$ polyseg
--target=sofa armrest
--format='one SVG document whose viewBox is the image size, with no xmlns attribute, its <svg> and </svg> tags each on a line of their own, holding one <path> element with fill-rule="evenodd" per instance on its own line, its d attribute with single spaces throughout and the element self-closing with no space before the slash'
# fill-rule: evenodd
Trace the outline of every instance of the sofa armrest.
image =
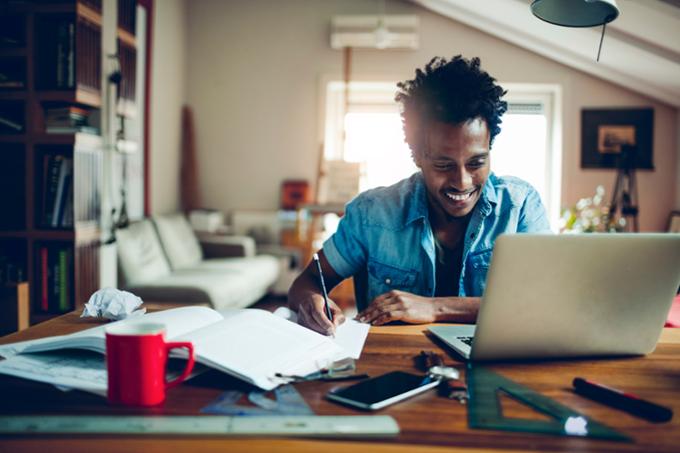
<svg viewBox="0 0 680 453">
<path fill-rule="evenodd" d="M 197 233 L 198 238 L 205 258 L 243 257 L 254 257 L 256 254 L 256 245 L 253 238 L 246 236 L 235 236 L 219 235 L 204 233 Z"/>
</svg>

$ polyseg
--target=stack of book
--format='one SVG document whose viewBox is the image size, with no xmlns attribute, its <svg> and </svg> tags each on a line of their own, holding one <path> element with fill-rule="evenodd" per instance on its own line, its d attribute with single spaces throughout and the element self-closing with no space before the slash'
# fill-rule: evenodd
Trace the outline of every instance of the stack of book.
<svg viewBox="0 0 680 453">
<path fill-rule="evenodd" d="M 73 249 L 67 245 L 41 245 L 38 250 L 39 275 L 40 275 L 39 295 L 40 307 L 41 311 L 48 313 L 61 313 L 71 310 L 70 300 L 71 296 L 71 281 L 73 265 Z"/>
<path fill-rule="evenodd" d="M 44 171 L 43 188 L 42 226 L 49 228 L 68 228 L 73 226 L 73 159 L 60 154 L 46 154 L 44 157 L 43 167 Z"/>
<path fill-rule="evenodd" d="M 56 134 L 66 134 L 80 132 L 98 134 L 98 130 L 88 125 L 88 110 L 74 106 L 65 106 L 67 107 L 49 108 L 45 108 L 45 118 L 46 132 Z"/>
</svg>

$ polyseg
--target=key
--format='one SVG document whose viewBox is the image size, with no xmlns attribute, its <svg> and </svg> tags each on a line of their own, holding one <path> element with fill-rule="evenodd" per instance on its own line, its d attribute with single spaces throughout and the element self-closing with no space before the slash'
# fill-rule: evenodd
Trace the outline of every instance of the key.
<svg viewBox="0 0 680 453">
<path fill-rule="evenodd" d="M 444 380 L 440 383 L 439 390 L 440 395 L 450 399 L 454 399 L 463 404 L 467 404 L 468 394 L 467 387 L 464 381 L 457 379 L 447 379 L 449 380 Z"/>
</svg>

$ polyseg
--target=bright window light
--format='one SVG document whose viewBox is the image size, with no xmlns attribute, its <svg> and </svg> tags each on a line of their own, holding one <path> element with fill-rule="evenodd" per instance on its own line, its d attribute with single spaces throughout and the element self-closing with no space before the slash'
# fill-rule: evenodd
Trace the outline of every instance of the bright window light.
<svg viewBox="0 0 680 453">
<path fill-rule="evenodd" d="M 345 116 L 345 150 L 344 157 L 346 161 L 363 163 L 363 170 L 359 190 L 363 191 L 380 186 L 389 186 L 415 173 L 417 169 L 412 159 L 409 147 L 404 141 L 401 119 L 398 113 L 350 113 Z"/>
<path fill-rule="evenodd" d="M 547 180 L 549 175 L 546 171 L 546 154 L 545 149 L 547 129 L 547 121 L 545 116 L 540 114 L 506 114 L 503 118 L 501 133 L 495 139 L 490 156 L 492 171 L 499 176 L 510 175 L 518 177 L 532 184 L 541 196 L 544 203 L 547 198 Z"/>
<path fill-rule="evenodd" d="M 396 84 L 385 82 L 352 82 L 350 86 L 348 112 L 344 114 L 345 87 L 343 83 L 335 81 L 326 86 L 325 159 L 341 159 L 362 164 L 360 191 L 380 186 L 388 186 L 408 177 L 418 170 L 412 159 L 410 149 L 405 142 L 399 110 L 394 100 Z M 536 188 L 546 208 L 552 226 L 555 230 L 559 221 L 561 173 L 560 123 L 559 118 L 560 107 L 559 88 L 551 86 L 518 84 L 503 84 L 507 90 L 508 111 L 503 117 L 501 132 L 496 138 L 491 151 L 491 168 L 498 176 L 511 175 L 526 180 Z"/>
</svg>

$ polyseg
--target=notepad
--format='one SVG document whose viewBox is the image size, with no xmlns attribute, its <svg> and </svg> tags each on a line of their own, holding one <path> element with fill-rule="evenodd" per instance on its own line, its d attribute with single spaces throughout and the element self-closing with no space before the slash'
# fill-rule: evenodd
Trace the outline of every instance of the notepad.
<svg viewBox="0 0 680 453">
<path fill-rule="evenodd" d="M 348 356 L 355 359 L 359 359 L 370 328 L 370 324 L 361 323 L 353 319 L 345 319 L 347 320 L 336 328 L 335 337 L 331 339 L 346 352 Z M 275 315 L 289 320 L 289 321 L 297 323 L 297 315 L 287 307 L 278 307 L 274 313 Z"/>
<path fill-rule="evenodd" d="M 144 315 L 133 319 L 121 321 L 117 323 L 149 322 L 166 324 L 166 339 L 173 341 L 191 341 L 194 345 L 196 362 L 224 372 L 266 390 L 270 390 L 284 382 L 275 374 L 292 375 L 306 375 L 328 365 L 333 361 L 352 356 L 330 338 L 319 334 L 266 311 L 254 309 L 237 310 L 223 314 L 206 307 L 183 307 Z M 105 330 L 112 323 L 72 334 L 10 344 L 0 346 L 0 355 L 9 359 L 0 363 L 0 373 L 31 379 L 25 367 L 20 376 L 11 366 L 13 356 L 49 351 L 61 351 L 67 349 L 83 349 L 105 354 Z M 186 357 L 186 351 L 180 350 L 172 352 L 172 357 Z"/>
</svg>

